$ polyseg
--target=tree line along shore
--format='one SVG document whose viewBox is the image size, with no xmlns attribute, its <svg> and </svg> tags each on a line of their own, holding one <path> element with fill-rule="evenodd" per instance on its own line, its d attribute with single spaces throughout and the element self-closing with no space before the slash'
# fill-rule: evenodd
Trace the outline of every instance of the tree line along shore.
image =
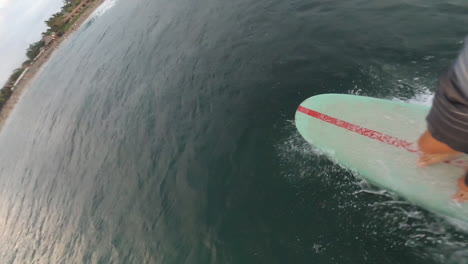
<svg viewBox="0 0 468 264">
<path fill-rule="evenodd" d="M 47 20 L 45 22 L 48 27 L 46 31 L 42 33 L 42 38 L 38 41 L 31 44 L 26 51 L 27 60 L 23 62 L 20 68 L 15 69 L 1 89 L 0 92 L 0 109 L 2 109 L 12 94 L 17 85 L 28 70 L 41 56 L 56 39 L 62 37 L 67 31 L 72 30 L 76 27 L 75 23 L 87 8 L 88 9 L 91 4 L 98 0 L 63 0 L 64 5 L 62 7 L 60 11 L 54 14 Z"/>
</svg>

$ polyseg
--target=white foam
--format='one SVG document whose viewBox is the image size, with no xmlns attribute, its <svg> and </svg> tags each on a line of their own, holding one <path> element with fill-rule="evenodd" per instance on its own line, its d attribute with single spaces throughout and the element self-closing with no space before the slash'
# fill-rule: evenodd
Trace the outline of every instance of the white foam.
<svg viewBox="0 0 468 264">
<path fill-rule="evenodd" d="M 412 98 L 407 101 L 410 103 L 425 105 L 430 106 L 432 105 L 432 103 L 434 95 L 433 93 L 426 89 L 426 91 L 417 94 Z"/>
<path fill-rule="evenodd" d="M 108 0 L 104 2 L 88 17 L 88 19 L 84 22 L 86 23 L 90 21 L 94 20 L 100 17 L 108 11 L 113 7 L 114 7 L 116 3 L 119 0 Z"/>
</svg>

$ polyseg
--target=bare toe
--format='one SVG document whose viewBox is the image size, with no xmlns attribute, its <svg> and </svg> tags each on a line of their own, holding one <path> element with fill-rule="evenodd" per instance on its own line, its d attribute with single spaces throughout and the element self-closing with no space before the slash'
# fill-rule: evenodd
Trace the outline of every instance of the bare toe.
<svg viewBox="0 0 468 264">
<path fill-rule="evenodd" d="M 466 186 L 465 181 L 465 176 L 462 177 L 458 179 L 458 188 L 457 192 L 453 195 L 452 199 L 458 202 L 463 202 L 468 201 L 468 186 Z"/>
<path fill-rule="evenodd" d="M 468 200 L 468 192 L 467 192 L 460 190 L 458 192 L 453 195 L 452 199 L 458 202 L 464 202 Z"/>
<path fill-rule="evenodd" d="M 417 163 L 419 167 L 423 167 L 428 166 L 431 158 L 430 159 L 430 155 L 426 154 L 423 154 L 419 156 L 418 161 Z"/>
<path fill-rule="evenodd" d="M 457 153 L 448 153 L 446 154 L 423 154 L 419 157 L 418 162 L 418 166 L 423 167 L 431 165 L 445 161 L 459 156 L 461 154 Z"/>
</svg>

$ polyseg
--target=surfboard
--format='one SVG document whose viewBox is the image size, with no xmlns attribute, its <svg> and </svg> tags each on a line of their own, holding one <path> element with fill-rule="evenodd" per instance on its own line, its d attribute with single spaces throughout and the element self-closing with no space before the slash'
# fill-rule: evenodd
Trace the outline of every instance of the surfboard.
<svg viewBox="0 0 468 264">
<path fill-rule="evenodd" d="M 324 94 L 311 97 L 300 104 L 295 115 L 295 123 L 299 132 L 307 142 L 313 145 L 339 164 L 356 172 L 370 183 L 382 188 L 396 193 L 405 199 L 430 211 L 462 220 L 468 222 L 468 202 L 460 203 L 454 201 L 452 197 L 458 189 L 457 181 L 464 173 L 463 165 L 467 162 L 466 157 L 447 163 L 443 163 L 421 168 L 417 166 L 418 153 L 417 140 L 426 129 L 426 123 L 425 118 L 429 111 L 430 107 L 420 105 L 361 96 L 337 94 Z"/>
</svg>

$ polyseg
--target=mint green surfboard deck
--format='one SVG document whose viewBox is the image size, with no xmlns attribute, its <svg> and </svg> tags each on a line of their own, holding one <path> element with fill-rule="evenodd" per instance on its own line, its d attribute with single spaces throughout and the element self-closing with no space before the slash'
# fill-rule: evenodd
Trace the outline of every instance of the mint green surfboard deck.
<svg viewBox="0 0 468 264">
<path fill-rule="evenodd" d="M 416 165 L 418 156 L 416 143 L 419 137 L 426 129 L 425 119 L 430 107 L 418 105 L 360 96 L 333 94 L 324 94 L 308 98 L 302 103 L 296 112 L 295 121 L 298 131 L 309 143 L 321 150 L 331 158 L 340 164 L 355 171 L 371 183 L 388 190 L 395 192 L 411 202 L 421 206 L 431 211 L 462 220 L 468 221 L 468 202 L 462 203 L 456 203 L 451 198 L 457 190 L 457 181 L 465 171 L 459 166 L 443 163 L 424 168 L 420 168 Z"/>
</svg>

